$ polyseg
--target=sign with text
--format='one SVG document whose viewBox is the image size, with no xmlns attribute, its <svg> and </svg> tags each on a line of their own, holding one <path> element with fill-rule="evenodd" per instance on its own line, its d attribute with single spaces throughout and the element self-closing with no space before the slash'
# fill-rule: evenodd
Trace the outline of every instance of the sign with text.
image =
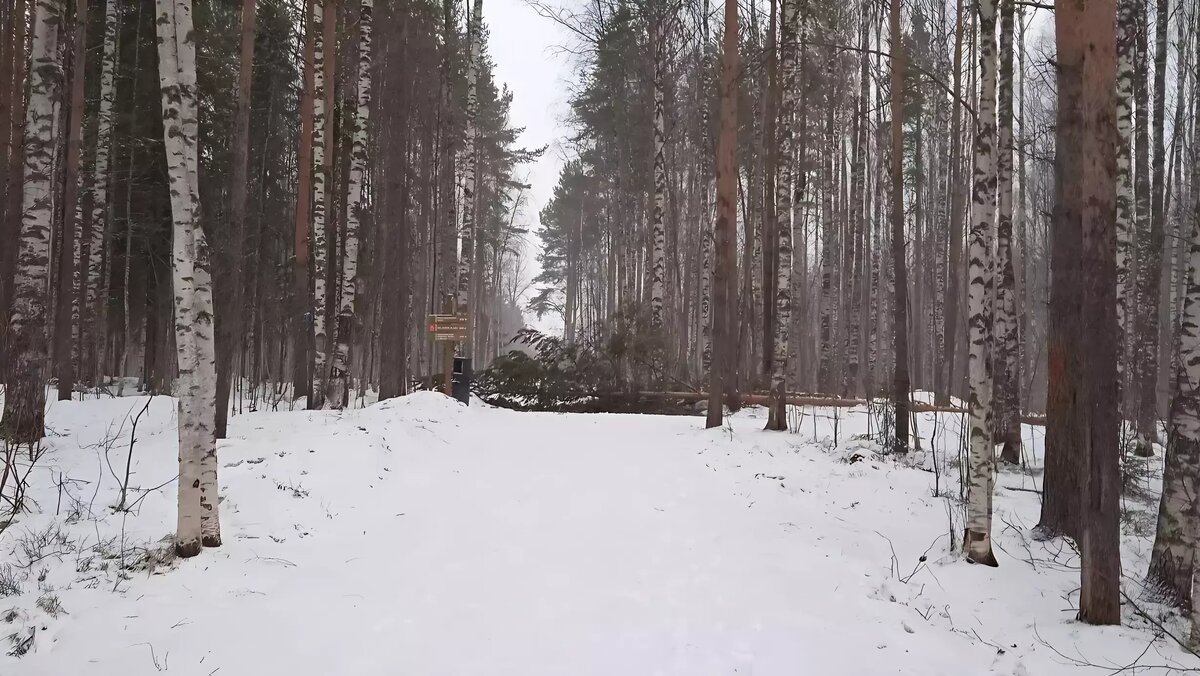
<svg viewBox="0 0 1200 676">
<path fill-rule="evenodd" d="M 450 314 L 428 314 L 427 319 L 427 329 L 435 342 L 457 342 L 466 340 L 468 331 L 468 319 L 466 315 Z"/>
</svg>

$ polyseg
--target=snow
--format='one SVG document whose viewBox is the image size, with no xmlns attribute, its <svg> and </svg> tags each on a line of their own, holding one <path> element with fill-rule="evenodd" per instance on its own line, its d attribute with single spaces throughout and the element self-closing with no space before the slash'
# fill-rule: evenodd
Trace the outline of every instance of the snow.
<svg viewBox="0 0 1200 676">
<path fill-rule="evenodd" d="M 1035 542 L 1028 531 L 1037 521 L 1041 429 L 1025 428 L 1034 469 L 1002 473 L 996 498 L 997 569 L 968 565 L 950 548 L 962 525 L 957 462 L 961 415 L 919 415 L 924 452 L 900 462 L 877 455 L 865 410 L 807 409 L 796 433 L 764 433 L 762 410 L 742 411 L 723 428 L 705 431 L 699 417 L 520 413 L 420 393 L 341 413 L 297 411 L 237 414 L 220 449 L 224 545 L 191 560 L 145 565 L 174 527 L 175 400 L 155 396 L 138 423 L 130 483 L 132 490 L 133 512 L 113 512 L 119 484 L 103 455 L 121 477 L 129 444 L 130 420 L 148 401 L 142 396 L 50 404 L 46 451 L 29 477 L 34 507 L 0 535 L 0 638 L 37 629 L 25 656 L 0 655 L 0 674 L 394 674 L 954 674 L 1086 674 L 1078 661 L 1121 667 L 1148 650 L 1143 663 L 1195 666 L 1199 663 L 1126 607 L 1124 627 L 1090 628 L 1074 621 L 1079 559 L 1066 541 Z M 1126 576 L 1141 576 L 1150 545 L 1144 536 L 1125 536 Z M 30 565 L 26 550 L 48 532 L 38 560 Z M 62 605 L 56 617 L 37 605 L 50 594 Z M 4 595 L 5 570 L 22 591 Z M 1183 624 L 1168 616 L 1165 627 L 1184 637 Z M 1153 513 L 1154 505 L 1129 504 L 1132 513 Z"/>
</svg>

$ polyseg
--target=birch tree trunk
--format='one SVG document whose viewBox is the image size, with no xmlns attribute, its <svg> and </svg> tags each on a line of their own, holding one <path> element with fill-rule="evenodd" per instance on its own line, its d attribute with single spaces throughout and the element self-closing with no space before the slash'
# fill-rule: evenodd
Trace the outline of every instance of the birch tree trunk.
<svg viewBox="0 0 1200 676">
<path fill-rule="evenodd" d="M 346 209 L 347 217 L 344 244 L 342 287 L 335 331 L 335 351 L 332 358 L 325 403 L 326 408 L 336 410 L 343 408 L 348 400 L 350 356 L 355 320 L 355 302 L 358 285 L 359 228 L 361 221 L 363 186 L 366 171 L 367 149 L 367 131 L 371 99 L 371 41 L 373 0 L 362 0 L 359 24 L 360 31 L 357 98 Z"/>
<path fill-rule="evenodd" d="M 469 306 L 474 254 L 474 239 L 476 227 L 476 184 L 478 176 L 477 134 L 478 99 L 477 86 L 479 73 L 482 9 L 482 0 L 475 0 L 468 28 L 469 58 L 467 74 L 466 130 L 462 155 L 465 159 L 466 167 L 463 173 L 462 196 L 462 219 L 460 233 L 460 248 L 457 281 L 457 301 L 460 312 L 466 313 L 468 318 L 467 339 L 461 347 L 462 357 L 471 358 L 473 325 Z"/>
<path fill-rule="evenodd" d="M 652 228 L 650 309 L 652 330 L 660 331 L 662 327 L 666 269 L 665 264 L 666 254 L 665 207 L 667 184 L 665 153 L 665 93 L 667 34 L 665 10 L 661 3 L 656 2 L 652 11 L 653 85 L 653 189 Z"/>
<path fill-rule="evenodd" d="M 329 138 L 327 121 L 332 69 L 326 62 L 333 57 L 325 52 L 330 48 L 326 40 L 326 23 L 336 21 L 336 12 L 326 10 L 326 0 L 315 0 L 313 7 L 313 98 L 312 181 L 313 186 L 311 234 L 313 267 L 312 289 L 313 363 L 311 395 L 309 409 L 323 408 L 325 394 L 327 349 L 326 305 L 328 272 L 329 268 L 327 231 L 329 163 L 326 157 Z"/>
<path fill-rule="evenodd" d="M 781 15 L 780 66 L 782 83 L 779 127 L 779 173 L 775 187 L 776 218 L 790 219 L 797 176 L 795 161 L 795 120 L 799 85 L 798 70 L 798 44 L 797 40 L 799 0 L 780 0 Z M 787 429 L 786 410 L 786 385 L 787 381 L 792 302 L 791 298 L 792 238 L 790 223 L 777 223 L 775 251 L 778 257 L 776 276 L 772 287 L 775 291 L 774 329 L 771 386 L 771 401 L 766 429 L 782 431 Z"/>
<path fill-rule="evenodd" d="M 179 556 L 186 557 L 197 555 L 203 546 L 220 546 L 215 444 L 215 369 L 212 302 L 207 244 L 199 220 L 198 167 L 198 110 L 196 92 L 196 69 L 190 0 L 156 0 L 163 126 L 173 226 L 173 282 L 175 298 L 175 328 L 178 369 L 176 389 L 179 400 L 179 493 L 176 549 Z"/>
<path fill-rule="evenodd" d="M 1187 610 L 1194 610 L 1192 592 L 1198 510 L 1195 497 L 1200 489 L 1200 226 L 1194 218 L 1189 248 L 1187 287 L 1178 346 L 1179 358 L 1176 363 L 1177 385 L 1170 412 L 1168 443 L 1156 533 L 1146 584 L 1147 591 L 1154 600 Z"/>
<path fill-rule="evenodd" d="M 1127 320 L 1130 295 L 1136 296 L 1136 286 L 1130 285 L 1130 266 L 1134 229 L 1134 201 L 1132 167 L 1133 109 L 1135 38 L 1138 29 L 1135 13 L 1134 0 L 1117 0 L 1116 38 L 1117 60 L 1116 119 L 1118 136 L 1117 155 L 1116 233 L 1117 239 L 1116 259 L 1117 271 L 1117 317 L 1121 346 L 1118 352 L 1118 384 L 1124 392 L 1126 385 L 1126 372 L 1129 356 L 1128 341 L 1132 328 Z"/>
<path fill-rule="evenodd" d="M 708 1 L 704 0 L 702 30 L 701 87 L 703 94 L 701 105 L 701 187 L 700 256 L 699 345 L 702 373 L 707 373 L 711 367 L 712 355 L 712 300 L 714 231 L 715 221 L 713 217 L 711 199 L 712 162 L 709 156 L 712 152 L 711 132 L 710 94 L 712 89 L 711 68 L 708 59 L 709 40 Z"/>
<path fill-rule="evenodd" d="M 1165 472 L 1158 527 L 1150 577 L 1161 577 L 1171 580 L 1180 580 L 1187 570 L 1194 572 L 1197 516 L 1195 496 L 1200 488 L 1200 220 L 1193 216 L 1191 237 L 1187 262 L 1187 288 L 1181 320 L 1176 364 L 1177 386 L 1171 406 L 1168 458 L 1174 458 L 1174 467 L 1168 465 Z M 1193 584 L 1189 574 L 1186 590 L 1191 613 L 1191 646 L 1200 645 L 1200 585 Z M 1159 567 L 1170 570 L 1153 571 L 1155 557 L 1171 563 Z M 1200 202 L 1200 190 L 1193 196 Z M 1193 177 L 1199 173 L 1193 168 Z"/>
<path fill-rule="evenodd" d="M 1013 236 L 1013 68 L 1014 0 L 1001 0 L 1000 52 L 997 144 L 999 152 L 996 166 L 998 189 L 998 208 L 996 266 L 999 273 L 996 297 L 995 353 L 996 385 L 995 428 L 998 442 L 1003 444 L 1001 460 L 1018 465 L 1021 458 L 1021 423 L 1019 391 L 1019 335 L 1018 331 Z"/>
<path fill-rule="evenodd" d="M 1200 219 L 1193 212 L 1186 265 L 1186 285 L 1176 347 L 1178 353 L 1173 361 L 1176 372 L 1176 383 L 1168 420 L 1168 439 L 1156 533 L 1145 587 L 1150 599 L 1192 612 L 1194 642 L 1200 638 L 1196 601 L 1193 597 L 1193 578 L 1197 540 L 1197 529 L 1200 525 L 1200 509 L 1195 498 L 1200 487 Z M 1192 181 L 1200 178 L 1200 158 L 1193 158 Z M 1200 211 L 1200 191 L 1193 189 L 1193 204 Z"/>
<path fill-rule="evenodd" d="M 0 422 L 0 435 L 16 444 L 37 442 L 44 434 L 45 383 L 48 363 L 46 332 L 53 197 L 54 157 L 57 132 L 55 113 L 61 95 L 62 69 L 59 59 L 58 36 L 64 8 L 63 0 L 39 0 L 35 6 L 29 75 L 29 99 L 26 111 L 24 135 L 24 176 L 22 194 L 22 215 L 7 346 L 8 369 L 3 418 Z"/>
<path fill-rule="evenodd" d="M 996 122 L 995 96 L 996 92 L 995 0 L 978 0 L 978 21 L 980 36 L 980 104 L 975 136 L 975 164 L 973 184 L 972 223 L 969 242 L 968 327 L 969 340 L 968 369 L 970 384 L 967 516 L 964 549 L 968 561 L 993 566 L 999 565 L 990 547 L 992 502 L 996 461 L 992 436 L 992 369 L 990 355 L 993 339 L 992 284 L 996 179 L 995 150 Z"/>
</svg>

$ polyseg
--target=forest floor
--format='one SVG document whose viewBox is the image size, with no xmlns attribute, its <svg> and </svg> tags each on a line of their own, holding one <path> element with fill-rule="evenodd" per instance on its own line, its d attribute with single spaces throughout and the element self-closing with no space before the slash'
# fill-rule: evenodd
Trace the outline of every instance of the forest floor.
<svg viewBox="0 0 1200 676">
<path fill-rule="evenodd" d="M 958 474 L 960 416 L 918 416 L 924 451 L 900 461 L 879 456 L 866 434 L 874 422 L 865 410 L 807 410 L 796 433 L 763 433 L 761 410 L 742 411 L 723 428 L 705 431 L 699 417 L 517 413 L 422 393 L 346 412 L 252 412 L 232 418 L 230 439 L 220 445 L 224 546 L 183 562 L 165 556 L 174 526 L 176 455 L 174 400 L 155 396 L 138 422 L 125 510 L 115 510 L 129 454 L 131 421 L 149 400 L 137 396 L 51 404 L 50 436 L 28 479 L 29 509 L 0 535 L 0 674 L 182 675 L 707 674 L 1059 674 L 1116 671 L 1129 664 L 1200 668 L 1170 637 L 1187 635 L 1180 621 L 1138 602 L 1125 604 L 1125 627 L 1092 628 L 1075 622 L 1079 559 L 1068 541 L 1035 542 L 1030 532 L 1038 517 L 1041 428 L 1025 428 L 1031 468 L 1002 472 L 995 497 L 997 569 L 968 565 L 951 549 L 963 526 Z M 1156 486 L 1142 499 L 1125 499 L 1124 566 L 1132 599 L 1149 550 Z"/>
</svg>

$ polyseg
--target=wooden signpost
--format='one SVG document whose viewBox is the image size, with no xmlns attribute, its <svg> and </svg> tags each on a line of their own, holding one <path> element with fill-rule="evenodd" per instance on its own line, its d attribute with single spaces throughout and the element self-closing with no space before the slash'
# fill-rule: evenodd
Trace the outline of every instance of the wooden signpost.
<svg viewBox="0 0 1200 676">
<path fill-rule="evenodd" d="M 427 314 L 426 328 L 433 341 L 441 344 L 443 355 L 443 387 L 445 394 L 452 397 L 452 374 L 453 360 L 456 344 L 467 340 L 470 328 L 468 316 L 464 313 L 454 313 L 453 311 L 440 314 Z M 446 307 L 452 310 L 454 306 L 454 300 L 447 298 Z"/>
</svg>

